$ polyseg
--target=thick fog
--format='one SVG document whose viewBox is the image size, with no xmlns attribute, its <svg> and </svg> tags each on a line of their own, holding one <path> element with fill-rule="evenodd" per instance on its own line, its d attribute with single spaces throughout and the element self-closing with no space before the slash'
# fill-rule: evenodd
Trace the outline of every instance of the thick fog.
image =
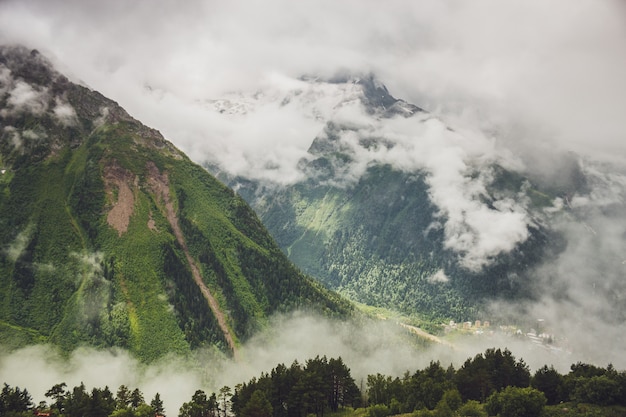
<svg viewBox="0 0 626 417">
<path fill-rule="evenodd" d="M 305 174 L 297 168 L 315 137 L 322 135 L 328 120 L 351 127 L 340 139 L 355 161 L 345 178 L 358 178 L 372 161 L 390 163 L 398 169 L 426 171 L 432 201 L 441 212 L 447 247 L 458 252 L 461 263 L 468 269 L 479 270 L 495 256 L 510 251 L 528 238 L 528 226 L 548 222 L 564 236 L 564 250 L 557 258 L 533 270 L 539 302 L 516 305 L 493 303 L 493 317 L 544 319 L 548 330 L 562 337 L 573 358 L 624 367 L 626 323 L 626 209 L 626 5 L 618 0 L 495 1 L 297 1 L 87 1 L 5 0 L 0 3 L 0 43 L 21 43 L 41 51 L 64 73 L 119 102 L 132 115 L 160 132 L 198 162 L 212 161 L 232 173 L 281 184 L 295 183 Z M 587 177 L 586 191 L 560 197 L 537 219 L 523 195 L 501 198 L 488 208 L 484 201 L 485 189 L 491 178 L 487 168 L 495 163 L 549 185 L 568 182 L 570 161 Z M 393 95 L 428 111 L 428 115 L 383 120 L 367 113 L 358 100 L 359 91 L 355 85 L 322 83 L 338 73 L 359 76 L 372 73 Z M 8 88 L 10 111 L 45 111 L 44 93 L 14 81 Z M 431 356 L 415 357 L 380 349 L 371 360 L 347 362 L 353 368 L 372 365 L 372 372 L 400 371 L 400 358 L 412 357 L 416 364 L 427 363 Z M 283 362 L 324 352 L 314 341 L 284 349 Z M 370 137 L 384 138 L 395 146 L 364 149 L 358 140 Z M 312 336 L 322 324 L 299 317 L 297 322 Z M 57 102 L 58 117 L 72 121 L 72 110 Z M 162 374 L 142 375 L 146 387 Z M 263 350 L 251 350 L 247 357 L 262 360 Z M 265 370 L 274 366 L 277 357 L 267 354 Z M 39 355 L 38 347 L 15 354 Z M 325 346 L 341 348 L 343 343 L 334 339 Z M 171 383 L 189 398 L 193 392 Z M 220 373 L 235 376 L 245 367 Z M 132 360 L 120 353 L 113 362 Z M 0 80 L 9 78 L 7 71 L 0 71 Z M 25 139 L 14 135 L 16 144 Z"/>
</svg>

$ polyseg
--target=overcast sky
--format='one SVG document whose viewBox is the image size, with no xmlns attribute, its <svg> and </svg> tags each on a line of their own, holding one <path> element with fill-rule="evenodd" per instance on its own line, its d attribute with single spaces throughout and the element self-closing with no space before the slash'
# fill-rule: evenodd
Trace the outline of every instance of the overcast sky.
<svg viewBox="0 0 626 417">
<path fill-rule="evenodd" d="M 50 55 L 66 72 L 112 98 L 144 122 L 161 130 L 167 137 L 188 152 L 196 149 L 194 141 L 218 141 L 225 131 L 209 131 L 197 118 L 202 116 L 196 100 L 216 99 L 231 91 L 254 92 L 279 77 L 296 78 L 304 74 L 327 76 L 343 69 L 359 72 L 373 72 L 388 86 L 392 94 L 453 120 L 453 115 L 475 124 L 498 128 L 502 135 L 517 136 L 520 124 L 533 129 L 514 140 L 555 140 L 565 148 L 617 156 L 625 149 L 626 118 L 626 7 L 623 1 L 594 0 L 512 1 L 381 1 L 367 0 L 339 1 L 180 1 L 4 0 L 0 3 L 0 39 L 5 42 L 21 42 Z"/>
</svg>

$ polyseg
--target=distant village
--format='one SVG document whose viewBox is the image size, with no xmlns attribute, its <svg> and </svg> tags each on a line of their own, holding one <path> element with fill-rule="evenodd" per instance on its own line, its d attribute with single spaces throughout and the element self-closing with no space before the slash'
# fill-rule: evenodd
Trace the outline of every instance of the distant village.
<svg viewBox="0 0 626 417">
<path fill-rule="evenodd" d="M 492 336 L 498 334 L 527 340 L 535 346 L 557 353 L 571 353 L 566 347 L 568 341 L 564 338 L 558 338 L 553 334 L 546 331 L 547 326 L 544 319 L 537 319 L 535 326 L 525 333 L 520 327 L 512 325 L 504 325 L 492 326 L 489 320 L 483 321 L 479 320 L 457 323 L 451 320 L 443 325 L 445 335 L 457 332 L 464 334 L 471 334 L 479 336 Z"/>
</svg>

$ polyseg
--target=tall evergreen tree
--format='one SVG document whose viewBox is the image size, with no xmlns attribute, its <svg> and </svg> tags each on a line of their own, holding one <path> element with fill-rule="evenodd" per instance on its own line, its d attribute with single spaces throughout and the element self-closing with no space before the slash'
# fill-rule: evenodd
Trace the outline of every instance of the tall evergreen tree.
<svg viewBox="0 0 626 417">
<path fill-rule="evenodd" d="M 201 390 L 197 390 L 193 395 L 191 401 L 183 403 L 180 409 L 179 413 L 179 417 L 212 417 L 211 403 L 207 397 L 205 392 Z"/>
<path fill-rule="evenodd" d="M 160 394 L 157 392 L 154 397 L 150 404 L 154 411 L 157 415 L 163 415 L 164 411 L 164 406 L 163 402 L 160 397 Z"/>
<path fill-rule="evenodd" d="M 116 409 L 124 409 L 129 407 L 131 403 L 131 393 L 127 386 L 121 384 L 117 391 L 116 398 Z"/>
<path fill-rule="evenodd" d="M 228 417 L 228 409 L 229 411 L 230 400 L 232 396 L 232 392 L 231 388 L 227 386 L 223 386 L 220 390 L 220 398 L 222 405 L 222 412 L 223 417 Z"/>
<path fill-rule="evenodd" d="M 546 397 L 547 403 L 549 405 L 558 404 L 560 401 L 567 400 L 562 394 L 563 376 L 556 371 L 552 365 L 548 368 L 547 364 L 538 369 L 534 374 L 531 380 L 531 386 L 543 392 Z"/>
<path fill-rule="evenodd" d="M 130 396 L 130 404 L 134 410 L 135 409 L 139 407 L 139 406 L 145 402 L 143 396 L 142 392 L 137 388 L 135 388 L 132 392 Z"/>
<path fill-rule="evenodd" d="M 59 414 L 63 413 L 64 409 L 64 403 L 67 393 L 66 388 L 67 386 L 65 382 L 61 382 L 63 383 L 56 384 L 48 390 L 44 395 L 54 401 L 51 405 L 51 408 L 57 410 L 55 411 Z"/>
<path fill-rule="evenodd" d="M 243 408 L 239 417 L 272 417 L 273 413 L 272 405 L 265 395 L 263 391 L 259 390 L 255 390 L 252 395 L 250 399 Z"/>
<path fill-rule="evenodd" d="M 84 383 L 81 382 L 80 386 L 75 386 L 69 393 L 64 401 L 65 415 L 67 417 L 83 417 L 89 415 L 89 411 L 91 407 L 91 398 L 88 392 L 86 391 Z"/>
<path fill-rule="evenodd" d="M 96 417 L 97 416 L 108 416 L 115 410 L 116 406 L 116 402 L 114 397 L 108 387 L 106 387 L 103 389 L 94 388 L 91 393 L 89 412 L 89 415 Z"/>
<path fill-rule="evenodd" d="M 2 416 L 11 414 L 26 413 L 33 409 L 33 405 L 32 398 L 26 389 L 21 390 L 19 387 L 11 388 L 8 384 L 4 383 L 3 389 L 0 393 L 0 414 Z"/>
</svg>

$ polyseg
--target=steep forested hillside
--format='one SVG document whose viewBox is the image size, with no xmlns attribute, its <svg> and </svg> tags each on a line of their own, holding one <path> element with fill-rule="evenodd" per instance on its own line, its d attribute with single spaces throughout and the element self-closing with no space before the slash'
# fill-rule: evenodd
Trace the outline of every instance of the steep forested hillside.
<svg viewBox="0 0 626 417">
<path fill-rule="evenodd" d="M 346 188 L 306 182 L 280 192 L 259 197 L 239 187 L 238 192 L 247 197 L 290 259 L 308 273 L 349 297 L 367 304 L 394 308 L 409 314 L 417 312 L 432 317 L 466 320 L 477 317 L 481 300 L 490 297 L 517 297 L 530 295 L 532 290 L 522 276 L 528 268 L 534 265 L 550 250 L 546 247 L 548 232 L 539 228 L 533 229 L 530 238 L 513 253 L 501 256 L 496 262 L 478 272 L 468 271 L 458 265 L 457 254 L 443 247 L 443 230 L 433 227 L 436 209 L 430 202 L 426 185 L 420 176 L 395 171 L 389 166 L 374 166 L 354 185 Z"/>
<path fill-rule="evenodd" d="M 198 346 L 215 345 L 226 351 L 234 351 L 239 341 L 258 329 L 272 312 L 301 307 L 318 309 L 330 315 L 346 315 L 351 309 L 349 304 L 298 271 L 285 257 L 246 202 L 190 160 L 158 133 L 129 116 L 118 104 L 87 88 L 73 83 L 53 69 L 39 53 L 19 47 L 0 48 L 0 336 L 0 344 L 14 347 L 48 340 L 69 350 L 82 344 L 125 347 L 148 361 L 170 352 L 185 352 Z"/>
</svg>

